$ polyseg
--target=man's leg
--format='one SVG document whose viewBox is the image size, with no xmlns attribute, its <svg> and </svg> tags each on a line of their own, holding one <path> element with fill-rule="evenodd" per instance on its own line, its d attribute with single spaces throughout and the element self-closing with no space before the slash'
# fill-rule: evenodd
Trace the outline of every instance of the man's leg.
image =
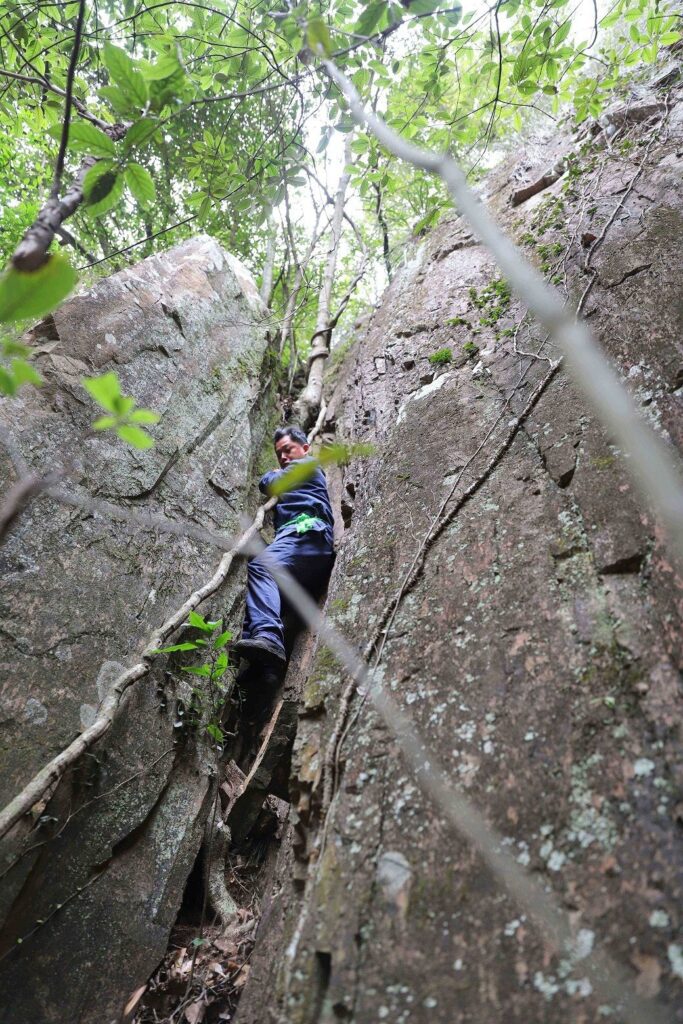
<svg viewBox="0 0 683 1024">
<path fill-rule="evenodd" d="M 248 562 L 248 582 L 245 619 L 242 640 L 255 640 L 266 641 L 284 656 L 284 633 L 281 615 L 282 606 L 281 597 L 276 583 L 268 568 L 268 560 L 272 559 L 285 569 L 310 593 L 318 593 L 325 584 L 333 563 L 333 551 L 322 532 L 311 531 L 303 535 L 292 534 L 277 538 L 262 555 Z"/>
</svg>

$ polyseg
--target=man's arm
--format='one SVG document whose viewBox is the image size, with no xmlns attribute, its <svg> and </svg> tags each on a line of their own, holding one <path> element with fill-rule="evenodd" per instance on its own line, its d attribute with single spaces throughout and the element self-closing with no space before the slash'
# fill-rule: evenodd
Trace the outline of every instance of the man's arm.
<svg viewBox="0 0 683 1024">
<path fill-rule="evenodd" d="M 259 489 L 262 493 L 267 494 L 269 493 L 268 489 L 271 484 L 282 474 L 283 470 L 272 470 L 265 474 L 261 479 L 259 483 Z"/>
</svg>

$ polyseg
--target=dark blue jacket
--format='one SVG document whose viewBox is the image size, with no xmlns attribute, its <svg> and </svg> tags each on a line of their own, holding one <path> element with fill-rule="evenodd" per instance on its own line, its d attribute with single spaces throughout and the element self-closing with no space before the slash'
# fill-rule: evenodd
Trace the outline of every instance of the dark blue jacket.
<svg viewBox="0 0 683 1024">
<path fill-rule="evenodd" d="M 280 536 L 297 532 L 296 525 L 289 525 L 293 519 L 303 513 L 322 521 L 311 529 L 323 530 L 332 544 L 333 532 L 333 515 L 328 493 L 325 475 L 320 468 L 316 468 L 312 476 L 297 487 L 280 495 L 274 511 L 274 517 L 276 533 Z M 279 480 L 289 470 L 287 469 L 275 470 L 265 474 L 260 481 L 259 488 L 264 493 L 269 493 L 268 488 L 275 480 Z M 303 461 L 313 461 L 308 458 L 294 461 L 290 465 L 294 466 Z"/>
</svg>

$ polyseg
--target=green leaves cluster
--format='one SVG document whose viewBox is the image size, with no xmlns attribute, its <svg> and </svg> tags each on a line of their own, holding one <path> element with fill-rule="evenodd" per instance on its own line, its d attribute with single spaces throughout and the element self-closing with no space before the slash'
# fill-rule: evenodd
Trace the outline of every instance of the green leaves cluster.
<svg viewBox="0 0 683 1024">
<path fill-rule="evenodd" d="M 3 360 L 0 364 L 0 393 L 9 396 L 14 396 L 21 386 L 28 383 L 39 387 L 42 383 L 42 378 L 28 359 L 31 350 L 27 346 L 10 339 L 4 339 L 0 344 Z"/>
<path fill-rule="evenodd" d="M 208 621 L 196 611 L 190 611 L 186 626 L 199 630 L 202 635 L 194 639 L 171 645 L 155 650 L 154 654 L 171 654 L 181 652 L 200 651 L 204 659 L 200 665 L 182 665 L 181 671 L 206 680 L 204 686 L 195 686 L 192 691 L 192 702 L 190 710 L 190 718 L 193 724 L 202 723 L 207 734 L 219 745 L 223 743 L 224 735 L 220 723 L 220 716 L 227 689 L 223 680 L 229 666 L 229 658 L 226 648 L 233 635 L 229 630 L 222 630 L 223 620 Z M 175 723 L 177 728 L 184 726 L 185 722 L 180 720 Z"/>
<path fill-rule="evenodd" d="M 282 206 L 286 190 L 293 209 L 311 206 L 307 170 L 319 172 L 332 142 L 354 128 L 347 104 L 318 72 L 322 58 L 331 57 L 351 78 L 365 105 L 376 108 L 405 139 L 457 155 L 475 176 L 529 123 L 547 125 L 570 110 L 577 120 L 598 116 L 613 95 L 680 37 L 680 24 L 665 0 L 617 0 L 595 27 L 566 0 L 506 0 L 495 7 L 419 0 L 322 1 L 313 8 L 306 2 L 265 5 L 239 0 L 228 9 L 181 2 L 132 10 L 128 0 L 104 0 L 90 11 L 74 86 L 76 99 L 107 128 L 98 127 L 72 109 L 66 182 L 86 157 L 93 161 L 83 180 L 84 204 L 68 222 L 82 249 L 105 261 L 100 273 L 179 241 L 201 227 L 259 272 L 264 259 L 268 215 Z M 0 249 L 6 261 L 45 199 L 64 114 L 63 90 L 71 51 L 76 5 L 33 4 L 20 0 L 0 6 L 0 34 L 12 41 L 3 52 L 4 71 L 23 78 L 6 80 L 0 119 L 0 162 L 7 171 L 0 183 L 0 203 L 5 213 Z M 352 186 L 363 207 L 360 229 L 379 263 L 391 263 L 402 246 L 435 224 L 448 203 L 439 181 L 388 157 L 368 134 L 359 130 L 353 138 Z M 74 285 L 75 273 L 55 254 L 40 272 L 24 281 L 11 270 L 0 281 L 0 320 L 11 322 L 49 313 Z M 295 273 L 295 260 L 289 259 L 278 282 L 273 306 L 281 313 Z M 309 333 L 310 304 L 300 304 L 295 325 L 298 335 Z"/>
<path fill-rule="evenodd" d="M 117 373 L 109 372 L 98 377 L 82 379 L 81 383 L 91 396 L 109 415 L 101 416 L 92 423 L 92 429 L 96 431 L 113 430 L 125 442 L 136 449 L 146 449 L 153 446 L 154 440 L 140 425 L 149 425 L 157 423 L 161 417 L 153 411 L 142 408 L 136 408 L 134 398 L 122 396 Z"/>
</svg>

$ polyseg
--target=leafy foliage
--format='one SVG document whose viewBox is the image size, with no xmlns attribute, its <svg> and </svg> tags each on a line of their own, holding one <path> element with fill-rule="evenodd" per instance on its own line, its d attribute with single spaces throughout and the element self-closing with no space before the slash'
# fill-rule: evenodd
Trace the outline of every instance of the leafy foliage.
<svg viewBox="0 0 683 1024">
<path fill-rule="evenodd" d="M 275 236 L 274 329 L 280 326 L 309 242 L 313 213 L 324 226 L 329 198 L 328 171 L 338 163 L 339 141 L 355 128 L 347 106 L 320 71 L 321 58 L 330 57 L 351 78 L 365 106 L 380 112 L 406 139 L 455 154 L 473 177 L 483 172 L 531 127 L 595 118 L 680 36 L 679 20 L 664 0 L 615 0 L 603 14 L 589 3 L 572 6 L 568 0 L 500 0 L 491 6 L 387 0 L 276 3 L 270 7 L 242 0 L 225 9 L 173 0 L 152 5 L 106 0 L 88 11 L 76 75 L 64 183 L 74 179 L 84 161 L 83 201 L 68 221 L 86 281 L 204 230 L 260 273 L 269 236 Z M 5 264 L 46 200 L 64 117 L 64 93 L 78 4 L 0 0 L 1 83 L 0 202 L 5 212 L 0 254 Z M 373 137 L 359 130 L 352 138 L 351 190 L 357 237 L 369 254 L 367 279 L 382 285 L 402 258 L 403 248 L 436 223 L 448 203 L 438 180 L 389 158 Z M 16 324 L 52 310 L 74 286 L 75 272 L 58 252 L 39 271 L 23 277 L 11 265 L 0 280 L 0 322 Z M 315 327 L 315 287 L 325 255 L 320 244 L 305 268 L 284 363 L 293 389 Z M 6 395 L 40 379 L 23 354 L 13 353 L 0 364 L 0 388 Z M 98 422 L 132 444 L 150 443 L 136 409 L 137 420 L 119 413 Z M 356 278 L 356 244 L 345 242 L 334 287 L 338 300 Z M 482 309 L 482 323 L 492 323 L 505 311 L 504 297 L 496 294 Z M 345 310 L 349 324 L 363 299 L 352 298 Z"/>
<path fill-rule="evenodd" d="M 177 729 L 190 725 L 201 725 L 212 741 L 220 747 L 225 739 L 220 723 L 221 714 L 227 691 L 224 679 L 230 662 L 226 648 L 232 637 L 232 632 L 222 629 L 222 620 L 208 621 L 196 611 L 190 611 L 186 625 L 197 630 L 203 635 L 198 638 L 156 649 L 155 654 L 175 654 L 181 652 L 200 652 L 203 659 L 201 664 L 183 665 L 181 671 L 203 679 L 206 683 L 195 685 L 192 689 L 188 715 L 182 706 L 179 710 L 179 718 L 175 724 Z"/>
</svg>

